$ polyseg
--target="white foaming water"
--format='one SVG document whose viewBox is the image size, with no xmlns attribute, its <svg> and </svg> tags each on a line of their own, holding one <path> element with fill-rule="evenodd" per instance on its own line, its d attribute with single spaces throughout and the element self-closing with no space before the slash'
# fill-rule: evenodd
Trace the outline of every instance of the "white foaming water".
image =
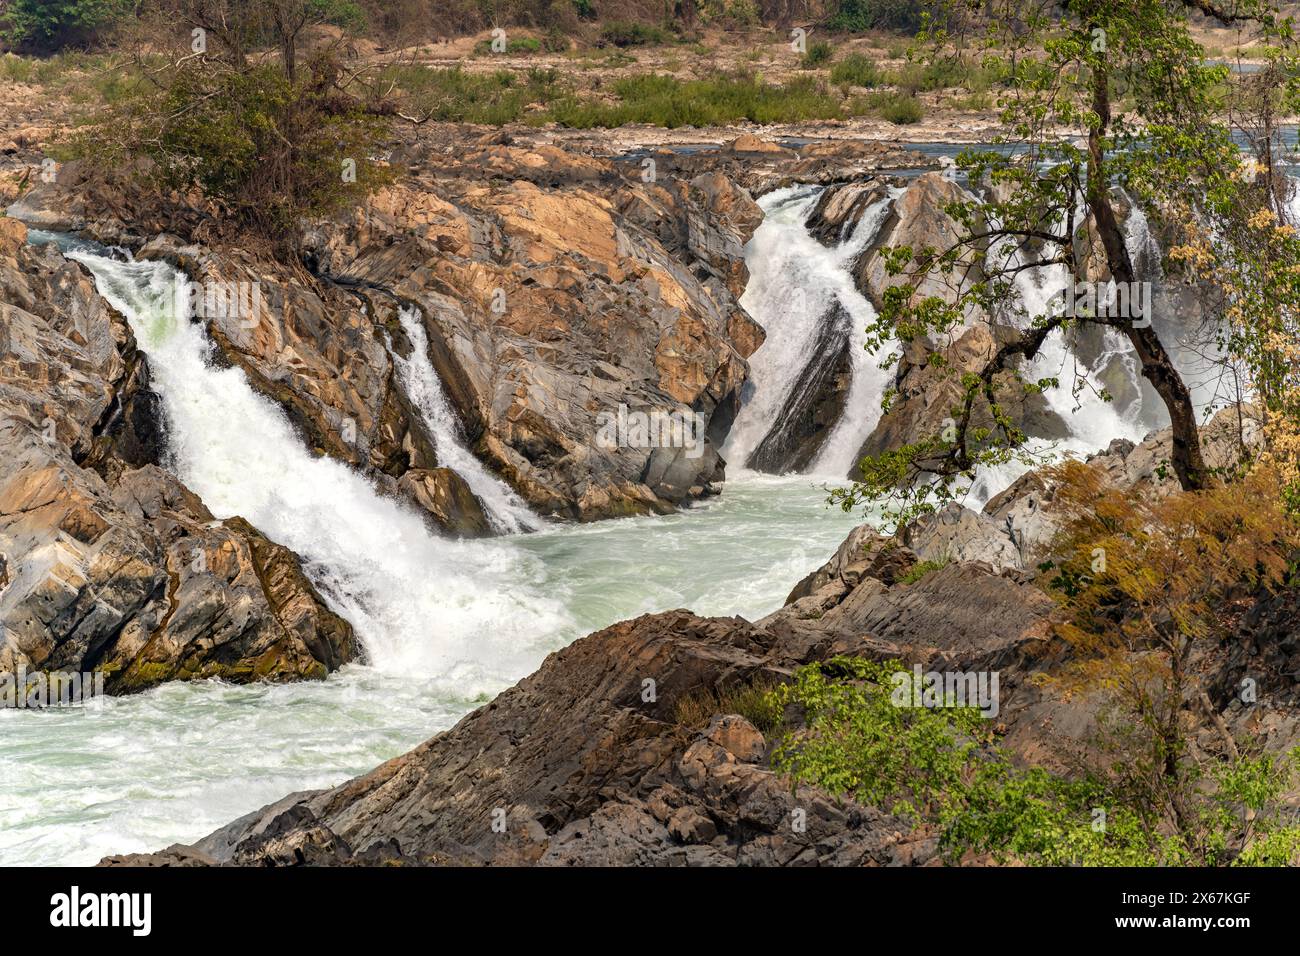
<svg viewBox="0 0 1300 956">
<path fill-rule="evenodd" d="M 593 630 L 642 613 L 687 606 L 703 614 L 739 614 L 754 619 L 779 607 L 792 584 L 823 562 L 860 518 L 825 507 L 825 492 L 807 479 L 745 476 L 727 482 L 725 494 L 677 515 L 544 527 L 538 533 L 465 544 L 432 538 L 416 515 L 377 494 L 369 483 L 340 464 L 308 456 L 278 409 L 252 392 L 239 370 L 212 368 L 202 331 L 165 314 L 173 275 L 160 264 L 119 262 L 74 251 L 95 273 L 102 292 L 129 316 L 164 400 L 174 467 L 216 514 L 241 514 L 305 556 L 307 571 L 366 642 L 373 666 L 350 665 L 321 682 L 273 686 L 234 686 L 214 681 L 169 684 L 130 697 L 105 699 L 98 710 L 0 711 L 0 864 L 91 864 L 109 853 L 140 852 L 195 839 L 292 791 L 335 785 L 421 743 L 537 666 L 543 654 Z"/>
<path fill-rule="evenodd" d="M 237 818 L 295 791 L 331 786 L 367 771 L 451 726 L 469 710 L 489 700 L 494 689 L 456 691 L 448 682 L 350 665 L 325 681 L 288 685 L 233 686 L 214 681 L 169 684 L 141 694 L 105 699 L 97 712 L 0 710 L 0 865 L 93 864 L 107 854 L 152 851 L 176 842 L 191 842 Z M 808 479 L 747 476 L 728 481 L 724 494 L 677 515 L 620 519 L 583 525 L 550 525 L 534 534 L 496 538 L 483 543 L 506 566 L 528 569 L 519 590 L 547 593 L 566 610 L 565 623 L 542 642 L 556 648 L 600 627 L 644 613 L 687 607 L 701 614 L 761 616 L 779 607 L 795 582 L 826 560 L 860 518 L 825 507 L 825 492 Z M 497 575 L 485 577 L 480 598 L 491 605 L 502 583 Z M 533 660 L 509 676 L 515 680 L 536 668 Z"/>
<path fill-rule="evenodd" d="M 220 519 L 240 514 L 273 539 L 302 555 L 306 571 L 337 611 L 353 624 L 371 664 L 381 670 L 431 678 L 464 695 L 501 688 L 530 667 L 550 645 L 545 638 L 566 625 L 564 610 L 532 585 L 541 572 L 514 553 L 472 542 L 456 542 L 432 537 L 416 513 L 380 494 L 367 480 L 337 460 L 311 457 L 278 407 L 252 390 L 241 370 L 212 365 L 210 345 L 199 325 L 177 319 L 170 303 L 178 274 L 166 263 L 117 261 L 83 251 L 70 252 L 94 273 L 100 293 L 127 317 L 151 363 L 156 392 L 162 397 L 172 467 Z"/>
<path fill-rule="evenodd" d="M 1140 443 L 1148 432 L 1140 399 L 1122 414 L 1113 402 L 1103 399 L 1104 389 L 1096 374 L 1117 357 L 1136 381 L 1141 372 L 1130 344 L 1117 330 L 1107 328 L 1102 332 L 1104 347 L 1092 368 L 1082 363 L 1060 329 L 1049 333 L 1034 359 L 1021 373 L 1028 382 L 1055 377 L 1059 383 L 1042 393 L 1050 409 L 1058 415 L 1070 431 L 1067 437 L 1058 441 L 1031 438 L 1025 445 L 1025 451 L 1039 457 L 1059 458 L 1064 455 L 1084 457 L 1105 449 L 1117 437 Z M 1061 263 L 1051 263 L 1017 272 L 1014 284 L 1027 320 L 1058 312 L 1062 294 L 1073 281 L 1070 271 Z M 971 507 L 978 507 L 1016 480 L 1033 466 L 1015 459 L 1000 466 L 982 469 L 972 484 L 966 502 Z M 1135 205 L 1126 225 L 1126 243 L 1135 262 L 1140 254 L 1150 256 L 1154 242 L 1145 217 Z M 1023 264 L 1023 255 L 1018 249 L 1012 256 L 1018 264 Z M 1157 247 L 1154 262 L 1159 263 L 1159 251 Z"/>
<path fill-rule="evenodd" d="M 824 246 L 808 233 L 805 223 L 822 190 L 800 186 L 775 191 L 759 200 L 766 216 L 746 247 L 746 261 L 751 277 L 740 302 L 767 333 L 764 343 L 751 358 L 746 401 L 737 417 L 721 454 L 735 467 L 741 468 L 778 419 L 807 361 L 809 344 L 815 340 L 824 316 L 838 302 L 851 318 L 852 380 L 844 414 L 820 451 L 812 471 L 842 478 L 851 467 L 854 455 L 878 420 L 886 375 L 878 368 L 878 355 L 864 350 L 866 328 L 876 315 L 871 303 L 856 289 L 849 267 L 874 238 L 886 216 L 889 200 L 879 202 L 866 211 L 850 236 L 832 249 Z"/>
<path fill-rule="evenodd" d="M 454 470 L 464 479 L 481 504 L 495 530 L 504 534 L 535 530 L 541 526 L 541 521 L 506 483 L 491 473 L 463 444 L 460 422 L 447 399 L 441 381 L 428 356 L 427 334 L 417 310 L 409 306 L 399 312 L 400 323 L 412 346 L 411 356 L 404 358 L 394 350 L 390 350 L 409 397 L 421 412 L 424 423 L 432 435 L 439 464 Z"/>
<path fill-rule="evenodd" d="M 889 213 L 894 196 L 875 204 L 865 211 L 840 262 L 837 277 L 848 285 L 836 288 L 836 295 L 851 317 L 852 324 L 849 342 L 850 358 L 850 386 L 842 414 L 819 451 L 810 471 L 839 478 L 848 474 L 855 464 L 858 451 L 881 417 L 881 402 L 893 374 L 880 369 L 881 357 L 893 348 L 893 342 L 873 351 L 867 350 L 867 327 L 877 318 L 874 306 L 857 289 L 847 267 L 877 235 Z"/>
</svg>

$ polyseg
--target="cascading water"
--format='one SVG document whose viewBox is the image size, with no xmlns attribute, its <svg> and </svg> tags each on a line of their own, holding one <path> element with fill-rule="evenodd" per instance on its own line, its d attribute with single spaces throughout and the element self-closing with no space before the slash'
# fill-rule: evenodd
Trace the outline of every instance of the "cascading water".
<svg viewBox="0 0 1300 956">
<path fill-rule="evenodd" d="M 537 667 L 543 654 L 613 622 L 672 608 L 755 619 L 779 607 L 792 584 L 824 561 L 859 519 L 824 506 L 824 493 L 802 479 L 743 474 L 728 481 L 725 493 L 678 514 L 573 525 L 546 522 L 537 532 L 461 543 L 432 538 L 419 517 L 379 495 L 365 479 L 334 461 L 310 458 L 278 408 L 251 391 L 240 370 L 213 368 L 202 329 L 167 317 L 173 274 L 162 264 L 112 261 L 101 247 L 59 240 L 95 273 L 100 290 L 131 320 L 165 405 L 172 468 L 220 515 L 238 513 L 304 556 L 308 572 L 363 638 L 372 666 L 353 664 L 317 683 L 236 686 L 213 681 L 171 683 L 140 694 L 105 699 L 93 714 L 76 709 L 43 713 L 0 708 L 0 864 L 92 864 L 109 853 L 140 852 L 195 839 L 290 792 L 332 786 L 412 748 Z M 36 244 L 56 238 L 33 229 Z"/>
<path fill-rule="evenodd" d="M 807 367 L 809 344 L 816 339 L 826 318 L 837 306 L 846 312 L 849 322 L 850 386 L 843 412 L 817 454 L 809 471 L 841 478 L 849 471 L 855 454 L 878 419 L 887 376 L 879 367 L 879 353 L 869 353 L 864 349 L 867 326 L 876 318 L 873 306 L 856 288 L 849 267 L 876 236 L 888 213 L 890 199 L 882 200 L 864 212 L 851 234 L 835 248 L 827 248 L 810 234 L 804 223 L 816 205 L 821 189 L 798 186 L 775 191 L 759 200 L 766 217 L 749 242 L 745 256 L 751 279 L 740 302 L 766 331 L 766 341 L 750 359 L 751 376 L 746 399 L 721 453 L 734 467 L 743 467 L 789 405 L 789 398 Z"/>
<path fill-rule="evenodd" d="M 379 493 L 363 477 L 337 461 L 310 456 L 278 407 L 252 390 L 241 369 L 216 367 L 211 361 L 211 346 L 199 325 L 177 319 L 172 303 L 179 275 L 168 263 L 120 261 L 75 248 L 70 254 L 93 272 L 99 292 L 128 318 L 140 344 L 150 358 L 155 388 L 163 400 L 172 468 L 219 518 L 241 514 L 270 537 L 302 555 L 305 570 L 337 611 L 354 625 L 372 665 L 381 670 L 430 676 L 461 692 L 498 689 L 536 660 L 540 639 L 564 627 L 566 614 L 557 603 L 526 585 L 529 573 L 515 556 L 480 544 L 432 538 L 418 515 Z"/>
<path fill-rule="evenodd" d="M 453 469 L 464 479 L 481 504 L 495 530 L 504 534 L 535 530 L 541 526 L 541 521 L 506 483 L 491 473 L 463 444 L 460 423 L 447 398 L 440 379 L 429 358 L 427 334 L 417 310 L 408 306 L 399 312 L 399 321 L 411 345 L 411 354 L 404 358 L 394 350 L 390 350 L 408 396 L 421 413 L 424 423 L 431 433 L 440 465 Z"/>
</svg>

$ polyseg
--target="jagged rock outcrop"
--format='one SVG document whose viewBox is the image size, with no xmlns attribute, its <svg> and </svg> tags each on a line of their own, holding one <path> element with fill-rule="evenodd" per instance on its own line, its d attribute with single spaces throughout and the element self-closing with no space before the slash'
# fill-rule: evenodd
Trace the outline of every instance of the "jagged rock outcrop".
<svg viewBox="0 0 1300 956">
<path fill-rule="evenodd" d="M 668 485 L 654 480 L 665 443 L 603 445 L 601 423 L 625 410 L 700 422 L 706 434 L 715 415 L 733 416 L 748 369 L 745 359 L 761 342 L 761 332 L 736 304 L 746 282 L 742 247 L 762 217 L 749 195 L 716 172 L 685 179 L 625 180 L 612 163 L 548 147 L 528 148 L 493 141 L 449 156 L 429 156 L 422 176 L 375 196 L 364 216 L 314 229 L 307 241 L 319 271 L 337 283 L 384 290 L 401 301 L 417 303 L 424 314 L 433 360 L 462 416 L 469 444 L 540 512 L 585 520 L 646 511 L 664 512 L 715 489 L 723 468 L 710 440 L 675 461 L 679 477 Z M 371 307 L 381 315 L 384 307 L 366 291 Z"/>
<path fill-rule="evenodd" d="M 914 520 L 902 533 L 902 542 L 924 560 L 984 561 L 998 568 L 1031 570 L 1050 556 L 1052 539 L 1059 526 L 1053 511 L 1053 487 L 1040 471 L 1030 471 L 988 502 L 979 513 L 953 502 L 937 512 Z M 1167 428 L 1150 434 L 1140 445 L 1118 438 L 1103 452 L 1086 458 L 1088 465 L 1101 473 L 1105 485 L 1118 489 L 1142 489 L 1147 496 L 1168 496 L 1180 488 L 1170 463 L 1171 430 Z M 1230 471 L 1240 463 L 1243 452 L 1257 448 L 1262 435 L 1260 422 L 1250 406 L 1222 408 L 1201 430 L 1202 453 L 1208 468 Z"/>
<path fill-rule="evenodd" d="M 563 865 L 880 865 L 924 863 L 936 859 L 935 842 L 903 821 L 850 800 L 834 801 L 804 785 L 794 789 L 768 766 L 772 742 L 740 715 L 720 713 L 703 725 L 687 724 L 685 701 L 724 699 L 727 691 L 760 680 L 781 680 L 800 664 L 843 653 L 965 668 L 1021 667 L 1042 652 L 1053 602 L 1031 586 L 979 564 L 952 565 L 909 582 L 900 578 L 915 556 L 869 533 L 858 530 L 828 567 L 800 587 L 810 594 L 754 625 L 740 618 L 701 618 L 683 610 L 649 615 L 592 634 L 549 656 L 537 672 L 417 749 L 335 789 L 294 795 L 234 822 L 191 847 L 177 846 L 158 853 L 109 858 L 107 865 L 258 865 L 345 864 L 382 857 L 394 862 Z"/>
<path fill-rule="evenodd" d="M 133 691 L 167 680 L 217 676 L 236 681 L 319 678 L 357 656 L 351 626 L 331 612 L 302 572 L 297 557 L 237 517 L 218 522 L 197 497 L 157 465 L 164 429 L 156 396 L 148 390 L 148 367 L 127 325 L 97 293 L 86 271 L 48 246 L 40 250 L 25 244 L 26 230 L 14 220 L 0 219 L 0 473 L 0 556 L 5 582 L 0 594 L 0 671 L 104 671 L 109 692 Z"/>
<path fill-rule="evenodd" d="M 759 471 L 776 474 L 806 471 L 843 414 L 851 382 L 851 316 L 837 303 L 821 318 L 819 332 L 808 349 L 805 365 L 797 377 L 776 421 L 745 463 L 746 467 Z"/>
</svg>

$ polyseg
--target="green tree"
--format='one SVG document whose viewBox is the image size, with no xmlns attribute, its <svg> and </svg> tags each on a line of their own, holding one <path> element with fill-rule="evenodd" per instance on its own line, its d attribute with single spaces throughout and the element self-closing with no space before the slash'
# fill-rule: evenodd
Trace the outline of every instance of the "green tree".
<svg viewBox="0 0 1300 956">
<path fill-rule="evenodd" d="M 73 151 L 131 169 L 142 169 L 163 195 L 197 189 L 220 210 L 215 222 L 261 235 L 282 246 L 293 247 L 300 217 L 322 215 L 359 200 L 388 176 L 372 159 L 395 111 L 362 86 L 347 88 L 357 75 L 345 76 L 338 44 L 302 49 L 307 27 L 324 22 L 361 23 L 355 4 L 340 0 L 158 0 L 145 14 L 136 37 L 135 86 L 73 143 Z"/>
<path fill-rule="evenodd" d="M 65 47 L 86 45 L 133 12 L 134 0 L 12 0 L 3 11 L 3 38 L 19 48 L 42 52 L 51 52 Z"/>
<path fill-rule="evenodd" d="M 1036 865 L 1132 866 L 1205 865 L 1293 865 L 1300 861 L 1300 829 L 1283 796 L 1300 781 L 1300 750 L 1285 755 L 1234 752 L 1198 762 L 1180 778 L 1181 825 L 1169 816 L 1170 794 L 1161 784 L 1161 774 L 1143 777 L 1139 767 L 1151 755 L 1151 737 L 1140 723 L 1109 717 L 1099 738 L 1100 763 L 1069 776 L 1017 764 L 995 744 L 989 722 L 975 709 L 947 701 L 932 707 L 899 706 L 897 675 L 910 676 L 901 662 L 838 657 L 798 669 L 791 683 L 768 693 L 769 711 L 802 713 L 800 725 L 782 732 L 772 755 L 773 768 L 791 779 L 907 817 L 914 825 L 936 831 L 945 860 L 956 864 L 971 852 Z"/>
<path fill-rule="evenodd" d="M 962 370 L 946 369 L 941 353 L 930 355 L 931 364 L 959 378 L 962 398 L 952 412 L 956 427 L 862 463 L 862 479 L 832 496 L 846 508 L 882 500 L 900 522 L 957 495 L 977 468 L 1024 456 L 1024 434 L 1002 403 L 1006 393 L 1042 392 L 1056 379 L 1026 380 L 1019 371 L 1035 358 L 1047 338 L 1083 324 L 1107 325 L 1127 339 L 1145 377 L 1163 401 L 1173 427 L 1172 467 L 1184 489 L 1202 488 L 1211 480 L 1202 457 L 1191 392 L 1151 323 L 1136 315 L 1071 314 L 1051 306 L 1027 308 L 1016 289 L 1018 275 L 1063 266 L 1075 282 L 1087 280 L 1090 259 L 1117 283 L 1137 282 L 1117 207 L 1121 191 L 1159 227 L 1177 231 L 1191 225 L 1223 257 L 1244 240 L 1242 231 L 1278 189 L 1278 163 L 1268 165 L 1274 184 L 1261 189 L 1233 135 L 1243 112 L 1259 113 L 1240 97 L 1225 67 L 1212 65 L 1188 29 L 1188 12 L 1199 11 L 1223 22 L 1251 27 L 1287 51 L 1293 47 L 1291 22 L 1280 18 L 1267 0 L 1244 0 L 1224 9 L 1209 0 L 1074 0 L 1063 5 L 997 0 L 979 3 L 949 0 L 919 37 L 935 56 L 953 55 L 947 24 L 978 15 L 986 35 L 978 52 L 986 70 L 1003 78 L 999 104 L 1009 149 L 966 151 L 957 165 L 988 194 L 983 199 L 952 203 L 944 209 L 958 224 L 958 237 L 944 248 L 887 249 L 887 269 L 902 280 L 886 292 L 878 317 L 869 329 L 869 348 L 896 339 L 903 344 L 952 337 L 971 319 L 1000 324 L 999 347 L 983 366 Z M 937 276 L 954 289 L 950 296 L 920 294 L 921 282 Z M 1238 324 L 1262 318 L 1262 300 Z M 1290 55 L 1278 54 L 1288 75 L 1295 75 Z M 1271 155 L 1277 144 L 1259 143 Z"/>
</svg>

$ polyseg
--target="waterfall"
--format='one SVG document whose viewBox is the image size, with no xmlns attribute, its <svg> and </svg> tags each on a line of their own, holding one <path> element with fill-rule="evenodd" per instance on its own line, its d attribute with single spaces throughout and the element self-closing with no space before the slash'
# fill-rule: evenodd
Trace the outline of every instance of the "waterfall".
<svg viewBox="0 0 1300 956">
<path fill-rule="evenodd" d="M 182 277 L 166 263 L 117 261 L 73 244 L 67 254 L 90 269 L 100 293 L 126 317 L 150 363 L 154 388 L 162 398 L 171 467 L 219 519 L 241 514 L 272 539 L 298 552 L 308 575 L 336 611 L 353 625 L 373 667 L 394 674 L 429 677 L 464 697 L 498 689 L 535 664 L 539 647 L 569 624 L 567 613 L 546 591 L 535 563 L 526 554 L 501 542 L 461 542 L 431 537 L 420 517 L 404 505 L 379 493 L 367 479 L 341 462 L 309 453 L 278 406 L 253 390 L 241 369 L 213 364 L 212 347 L 200 325 L 175 318 L 173 290 Z"/>
<path fill-rule="evenodd" d="M 848 290 L 840 289 L 837 294 L 853 320 L 849 342 L 850 368 L 850 386 L 842 414 L 824 443 L 811 469 L 814 473 L 839 476 L 848 475 L 854 466 L 857 454 L 881 416 L 881 400 L 892 376 L 879 367 L 881 358 L 892 347 L 886 344 L 876 351 L 867 350 L 867 326 L 877 318 L 874 307 L 857 289 L 847 268 L 877 235 L 888 215 L 894 195 L 888 200 L 882 200 L 865 211 L 849 242 L 837 250 L 841 273 L 849 282 Z"/>
<path fill-rule="evenodd" d="M 461 423 L 447 398 L 440 379 L 429 358 L 427 334 L 417 308 L 407 307 L 400 310 L 399 321 L 411 345 L 410 357 L 404 358 L 390 348 L 391 355 L 409 397 L 418 410 L 434 441 L 439 464 L 452 469 L 463 478 L 482 505 L 494 529 L 502 533 L 515 533 L 539 529 L 541 523 L 524 502 L 504 481 L 494 475 L 465 447 L 461 433 Z"/>
<path fill-rule="evenodd" d="M 857 290 L 850 270 L 855 259 L 875 238 L 888 213 L 890 199 L 881 200 L 865 211 L 850 235 L 835 248 L 827 248 L 811 235 L 804 224 L 821 194 L 818 187 L 797 186 L 775 191 L 759 200 L 766 216 L 745 250 L 750 279 L 741 303 L 767 333 L 765 343 L 750 359 L 751 374 L 743 404 L 721 453 L 734 466 L 744 467 L 768 435 L 779 425 L 801 381 L 809 376 L 810 349 L 826 331 L 826 323 L 840 320 L 838 309 L 847 314 L 850 385 L 844 409 L 816 455 L 811 471 L 841 476 L 850 469 L 853 456 L 880 417 L 880 402 L 888 375 L 878 367 L 879 355 L 865 351 L 866 328 L 876 317 L 871 303 Z"/>
</svg>

